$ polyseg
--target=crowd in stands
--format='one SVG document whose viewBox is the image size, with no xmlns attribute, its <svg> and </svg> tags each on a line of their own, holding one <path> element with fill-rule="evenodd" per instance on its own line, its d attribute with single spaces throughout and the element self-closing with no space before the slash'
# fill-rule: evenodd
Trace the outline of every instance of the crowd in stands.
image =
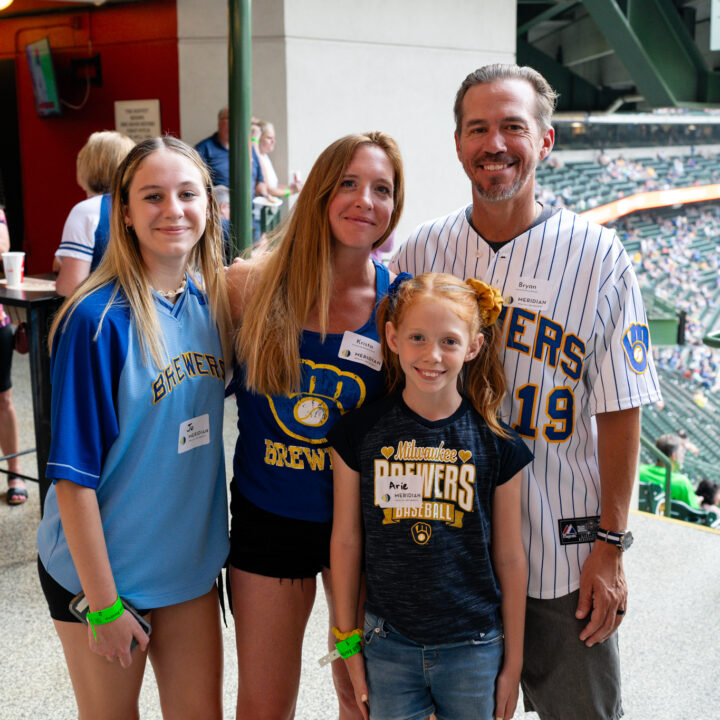
<svg viewBox="0 0 720 720">
<path fill-rule="evenodd" d="M 708 154 L 697 154 L 667 158 L 661 154 L 648 158 L 629 159 L 622 156 L 613 159 L 601 152 L 594 162 L 565 163 L 551 156 L 546 165 L 538 170 L 537 198 L 546 205 L 571 208 L 578 213 L 636 193 L 666 190 L 678 187 L 709 184 L 720 181 L 720 167 L 715 156 Z"/>
<path fill-rule="evenodd" d="M 664 395 L 675 402 L 665 391 L 669 380 L 673 380 L 673 391 L 683 392 L 688 413 L 714 413 L 720 393 L 720 351 L 703 344 L 703 338 L 720 327 L 720 202 L 711 201 L 706 203 L 634 213 L 617 220 L 613 225 L 631 257 L 643 293 L 685 313 L 685 345 L 655 346 L 654 351 Z M 537 176 L 536 198 L 544 204 L 580 211 L 636 193 L 720 182 L 720 163 L 716 157 L 697 154 L 667 159 L 660 156 L 632 159 L 620 157 L 613 159 L 602 153 L 593 162 L 567 163 L 551 159 Z M 713 476 L 712 459 L 705 448 L 702 453 L 688 455 L 686 466 L 688 484 L 702 497 L 697 503 L 692 493 L 690 506 L 706 508 L 716 505 L 713 489 L 720 476 Z M 660 404 L 642 419 L 649 432 L 675 432 L 683 421 L 670 406 Z"/>
<path fill-rule="evenodd" d="M 718 375 L 720 357 L 717 352 L 701 343 L 705 335 L 720 325 L 720 203 L 706 203 L 701 206 L 637 213 L 618 221 L 615 228 L 632 258 L 641 286 L 686 313 L 685 345 L 664 347 L 656 351 L 659 366 L 678 372 L 698 385 L 699 393 L 693 401 L 703 404 L 703 392 L 716 392 L 720 386 Z M 720 180 L 720 165 L 715 158 L 694 155 L 666 160 L 661 157 L 631 160 L 620 157 L 612 159 L 601 153 L 595 163 L 548 163 L 544 173 L 538 177 L 537 197 L 541 202 L 580 211 L 597 205 L 605 187 L 617 198 L 624 195 Z M 578 197 L 577 185 L 559 183 L 557 177 L 569 178 L 579 173 L 592 176 L 595 187 L 591 196 Z"/>
<path fill-rule="evenodd" d="M 657 354 L 658 365 L 676 371 L 695 382 L 705 391 L 715 392 L 719 387 L 718 374 L 720 359 L 717 351 L 703 344 L 702 339 L 715 325 L 720 314 L 720 215 L 720 204 L 713 203 L 699 209 L 677 210 L 668 216 L 646 213 L 620 221 L 616 229 L 629 250 L 637 249 L 631 254 L 640 283 L 657 297 L 668 300 L 677 308 L 686 312 L 685 336 L 686 344 L 659 348 Z M 640 223 L 654 227 L 652 232 L 642 231 Z M 702 403 L 701 396 L 697 396 L 696 403 Z"/>
<path fill-rule="evenodd" d="M 554 126 L 556 134 L 554 147 L 558 150 L 574 150 L 604 148 L 646 147 L 691 146 L 716 144 L 720 142 L 720 125 L 716 123 L 695 123 L 689 115 L 683 123 L 666 123 L 660 113 L 656 113 L 650 122 L 636 122 L 600 123 L 588 122 L 579 127 L 577 121 L 555 121 Z M 674 112 L 665 114 L 678 114 Z"/>
</svg>

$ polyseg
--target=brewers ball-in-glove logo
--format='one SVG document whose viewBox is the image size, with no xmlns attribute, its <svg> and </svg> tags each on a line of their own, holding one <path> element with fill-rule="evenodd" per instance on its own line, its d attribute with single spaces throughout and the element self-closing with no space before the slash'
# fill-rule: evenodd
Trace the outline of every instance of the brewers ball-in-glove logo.
<svg viewBox="0 0 720 720">
<path fill-rule="evenodd" d="M 642 373 L 647 369 L 649 348 L 649 331 L 647 325 L 637 324 L 632 324 L 624 334 L 622 340 L 622 346 L 630 366 L 633 371 L 638 374 Z"/>
<path fill-rule="evenodd" d="M 423 522 L 418 522 L 413 525 L 411 529 L 411 534 L 415 542 L 420 545 L 425 545 L 429 541 L 432 534 L 432 529 L 429 523 Z"/>
<path fill-rule="evenodd" d="M 324 443 L 328 431 L 342 414 L 361 405 L 365 399 L 366 389 L 362 379 L 353 373 L 342 371 L 332 365 L 318 364 L 302 358 L 301 377 L 301 391 L 285 397 L 267 397 L 272 412 L 277 423 L 287 435 L 298 440 L 314 444 Z"/>
</svg>

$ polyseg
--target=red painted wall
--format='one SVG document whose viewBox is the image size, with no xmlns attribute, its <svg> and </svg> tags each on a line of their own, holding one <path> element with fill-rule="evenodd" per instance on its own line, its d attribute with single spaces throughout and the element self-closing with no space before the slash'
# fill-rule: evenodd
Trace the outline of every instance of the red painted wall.
<svg viewBox="0 0 720 720">
<path fill-rule="evenodd" d="M 49 272 L 53 256 L 59 244 L 65 219 L 73 205 L 86 197 L 75 181 L 75 164 L 77 153 L 93 131 L 114 129 L 114 100 L 160 99 L 162 131 L 178 135 L 180 131 L 176 0 L 153 0 L 78 10 L 49 2 L 17 0 L 10 8 L 14 13 L 27 9 L 63 7 L 61 14 L 0 18 L 0 58 L 15 57 L 16 69 L 25 232 L 23 241 L 27 271 L 31 273 Z M 45 36 L 49 37 L 61 98 L 77 106 L 83 101 L 85 81 L 72 81 L 68 76 L 71 58 L 88 57 L 100 52 L 103 84 L 101 88 L 91 87 L 87 103 L 79 111 L 64 107 L 60 118 L 40 118 L 36 113 L 31 78 L 25 51 L 26 45 Z"/>
</svg>

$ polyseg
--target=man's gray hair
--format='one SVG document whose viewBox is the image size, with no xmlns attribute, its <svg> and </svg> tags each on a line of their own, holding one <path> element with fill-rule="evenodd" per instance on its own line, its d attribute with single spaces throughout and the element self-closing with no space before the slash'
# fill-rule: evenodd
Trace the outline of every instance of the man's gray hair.
<svg viewBox="0 0 720 720">
<path fill-rule="evenodd" d="M 534 69 L 528 66 L 519 66 L 515 64 L 489 64 L 478 69 L 471 73 L 465 78 L 456 95 L 454 107 L 454 113 L 457 133 L 460 134 L 462 123 L 462 106 L 465 95 L 471 87 L 481 84 L 487 84 L 502 80 L 523 80 L 529 83 L 535 91 L 536 97 L 536 119 L 543 133 L 551 127 L 551 118 L 557 103 L 558 95 L 543 76 Z"/>
</svg>

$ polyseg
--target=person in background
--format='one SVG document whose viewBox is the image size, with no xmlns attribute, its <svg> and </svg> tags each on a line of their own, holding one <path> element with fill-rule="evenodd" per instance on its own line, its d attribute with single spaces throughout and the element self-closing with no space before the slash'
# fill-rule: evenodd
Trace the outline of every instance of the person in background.
<svg viewBox="0 0 720 720">
<path fill-rule="evenodd" d="M 230 155 L 229 151 L 230 141 L 229 137 L 230 131 L 230 112 L 228 106 L 224 106 L 219 110 L 217 120 L 217 131 L 194 146 L 196 150 L 205 163 L 210 173 L 213 184 L 230 186 Z"/>
<path fill-rule="evenodd" d="M 214 190 L 219 209 L 223 235 L 223 261 L 225 265 L 229 265 L 232 261 L 233 249 L 231 240 L 230 193 L 229 188 L 223 185 L 215 185 Z"/>
<path fill-rule="evenodd" d="M 714 512 L 720 514 L 720 484 L 705 477 L 698 485 L 695 493 L 699 496 L 701 509 Z"/>
<path fill-rule="evenodd" d="M 272 123 L 265 121 L 259 121 L 259 125 L 260 133 L 257 145 L 258 147 L 258 155 L 263 175 L 267 188 L 268 193 L 272 196 L 277 197 L 289 197 L 289 195 L 298 193 L 302 187 L 303 183 L 299 178 L 295 177 L 289 185 L 284 185 L 280 184 L 269 154 L 275 149 L 275 130 Z"/>
<path fill-rule="evenodd" d="M 214 188 L 215 194 L 217 201 L 221 218 L 228 221 L 230 220 L 230 192 L 228 187 L 223 185 L 216 185 Z"/>
<path fill-rule="evenodd" d="M 672 461 L 671 482 L 671 498 L 685 503 L 691 507 L 697 509 L 701 507 L 697 497 L 695 489 L 690 479 L 679 470 L 683 467 L 686 450 L 683 440 L 678 434 L 669 433 L 661 436 L 655 441 L 655 447 Z M 659 461 L 655 464 L 640 464 L 639 469 L 639 480 L 657 485 L 663 489 L 665 488 L 666 474 L 665 466 Z"/>
<path fill-rule="evenodd" d="M 57 275 L 56 290 L 60 295 L 69 296 L 88 276 L 98 265 L 105 251 L 109 239 L 111 206 L 110 188 L 115 171 L 135 143 L 131 138 L 114 131 L 93 132 L 78 154 L 76 165 L 76 177 L 78 185 L 85 191 L 87 198 L 73 207 L 65 223 L 60 245 L 55 255 Z"/>
<path fill-rule="evenodd" d="M 9 316 L 0 304 L 0 451 L 3 456 L 19 453 L 18 423 L 12 395 L 11 371 L 14 348 L 14 336 Z M 20 462 L 18 457 L 7 459 L 8 473 L 8 489 L 6 493 L 6 500 L 9 505 L 19 505 L 27 502 L 28 494 L 23 479 L 17 476 L 20 471 Z M 0 204 L 0 253 L 10 251 L 10 238 L 4 209 Z"/>
</svg>

